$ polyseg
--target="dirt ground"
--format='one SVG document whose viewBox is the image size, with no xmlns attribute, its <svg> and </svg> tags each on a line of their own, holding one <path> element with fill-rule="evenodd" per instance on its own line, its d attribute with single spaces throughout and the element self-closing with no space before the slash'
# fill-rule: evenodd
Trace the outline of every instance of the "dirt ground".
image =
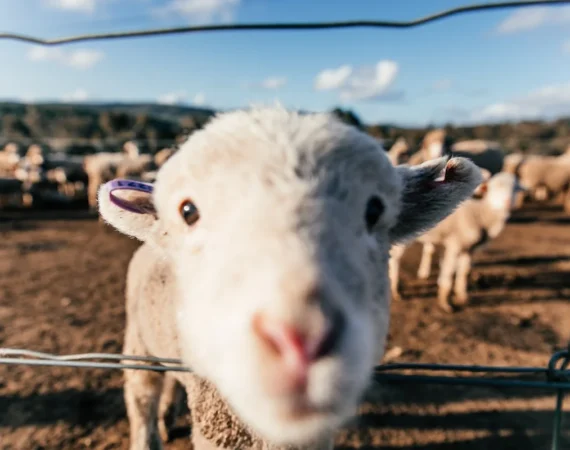
<svg viewBox="0 0 570 450">
<path fill-rule="evenodd" d="M 503 365 L 546 365 L 552 352 L 564 347 L 570 338 L 570 221 L 553 207 L 530 207 L 517 212 L 501 236 L 476 257 L 470 283 L 471 304 L 463 311 L 448 316 L 437 309 L 434 301 L 436 268 L 427 282 L 413 279 L 419 259 L 418 247 L 410 248 L 403 263 L 403 301 L 394 305 L 389 347 L 400 346 L 403 350 L 400 361 Z M 124 319 L 123 294 L 126 265 L 137 244 L 83 214 L 63 212 L 20 216 L 4 212 L 0 220 L 0 346 L 31 349 L 62 354 L 85 352 L 121 352 Z M 338 448 L 395 449 L 550 449 L 554 401 L 553 392 L 505 388 L 454 387 L 433 385 L 391 384 L 386 390 L 373 389 L 357 420 L 339 433 Z M 128 449 L 128 428 L 122 394 L 122 376 L 119 371 L 15 366 L 0 366 L 0 448 L 4 450 L 53 449 Z M 172 450 L 188 448 L 189 429 L 182 418 L 174 440 L 165 447 Z M 570 418 L 566 420 L 561 448 L 570 448 Z"/>
</svg>

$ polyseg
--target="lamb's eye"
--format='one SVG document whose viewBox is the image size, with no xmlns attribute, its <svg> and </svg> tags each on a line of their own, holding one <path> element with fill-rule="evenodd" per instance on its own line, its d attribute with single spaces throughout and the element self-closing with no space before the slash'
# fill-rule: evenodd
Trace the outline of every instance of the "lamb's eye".
<svg viewBox="0 0 570 450">
<path fill-rule="evenodd" d="M 370 233 L 382 215 L 384 211 L 385 207 L 383 202 L 378 196 L 374 196 L 369 199 L 366 207 L 365 216 L 365 220 L 367 229 Z"/>
<path fill-rule="evenodd" d="M 200 215 L 198 210 L 194 204 L 188 200 L 183 201 L 179 207 L 179 211 L 183 219 L 188 225 L 192 225 L 199 219 Z"/>
</svg>

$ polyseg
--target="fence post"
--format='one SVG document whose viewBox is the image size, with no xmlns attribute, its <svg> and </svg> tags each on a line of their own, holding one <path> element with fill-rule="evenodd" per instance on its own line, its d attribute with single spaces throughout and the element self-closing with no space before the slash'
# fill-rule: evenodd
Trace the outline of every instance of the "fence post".
<svg viewBox="0 0 570 450">
<path fill-rule="evenodd" d="M 551 450 L 560 450 L 560 440 L 562 420 L 563 408 L 564 391 L 560 388 L 557 392 L 557 396 L 555 414 L 554 419 L 553 430 L 552 443 Z"/>
</svg>

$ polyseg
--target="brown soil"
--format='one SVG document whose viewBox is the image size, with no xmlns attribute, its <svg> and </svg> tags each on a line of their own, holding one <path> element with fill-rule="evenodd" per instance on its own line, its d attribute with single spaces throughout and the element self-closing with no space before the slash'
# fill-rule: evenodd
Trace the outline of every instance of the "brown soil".
<svg viewBox="0 0 570 450">
<path fill-rule="evenodd" d="M 419 257 L 416 245 L 405 256 L 403 272 L 403 301 L 394 305 L 389 347 L 402 347 L 401 361 L 474 364 L 545 366 L 552 352 L 565 346 L 570 336 L 570 220 L 555 209 L 527 207 L 516 213 L 502 236 L 476 257 L 470 283 L 471 305 L 450 316 L 437 310 L 434 299 L 437 267 L 428 281 L 417 281 L 414 276 Z M 2 214 L 0 223 L 0 346 L 65 354 L 83 352 L 121 352 L 124 318 L 123 295 L 126 266 L 137 242 L 120 235 L 88 216 L 69 212 L 52 213 Z M 492 388 L 405 384 L 391 384 L 387 390 L 373 389 L 357 420 L 340 433 L 337 448 L 398 449 L 550 449 L 554 401 L 553 392 L 514 388 Z M 128 449 L 128 428 L 122 394 L 122 377 L 120 371 L 16 366 L 0 366 L 0 449 Z M 188 428 L 183 419 L 167 449 L 188 449 Z M 570 421 L 566 420 L 560 448 L 570 448 Z"/>
</svg>

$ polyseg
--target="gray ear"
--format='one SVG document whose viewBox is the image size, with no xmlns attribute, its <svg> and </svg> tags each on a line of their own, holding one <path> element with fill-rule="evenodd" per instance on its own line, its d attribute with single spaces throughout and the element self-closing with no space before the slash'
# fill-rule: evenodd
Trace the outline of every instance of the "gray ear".
<svg viewBox="0 0 570 450">
<path fill-rule="evenodd" d="M 430 229 L 452 213 L 462 202 L 472 196 L 475 189 L 483 181 L 481 171 L 473 162 L 466 158 L 459 157 L 453 158 L 441 157 L 416 166 L 401 165 L 396 167 L 402 178 L 403 184 L 403 190 L 401 200 L 401 209 L 396 224 L 390 229 L 390 238 L 392 243 L 407 241 Z"/>
</svg>

